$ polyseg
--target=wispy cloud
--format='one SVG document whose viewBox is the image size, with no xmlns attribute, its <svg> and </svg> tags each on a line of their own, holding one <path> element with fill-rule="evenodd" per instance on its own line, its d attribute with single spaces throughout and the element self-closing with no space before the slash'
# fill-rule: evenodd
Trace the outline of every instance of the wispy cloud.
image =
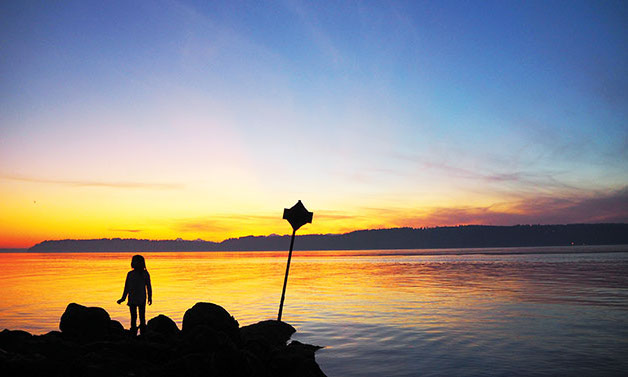
<svg viewBox="0 0 628 377">
<path fill-rule="evenodd" d="M 628 222 L 628 187 L 615 191 L 576 196 L 532 197 L 511 202 L 504 202 L 482 207 L 444 208 L 433 208 L 418 216 L 399 220 L 399 225 L 412 226 L 425 226 L 475 224 L 509 225 L 518 224 L 541 224 L 605 222 Z"/>
<path fill-rule="evenodd" d="M 220 221 L 207 219 L 186 219 L 182 220 L 174 221 L 173 228 L 178 232 L 191 232 L 214 233 L 219 233 L 231 230 L 231 227 Z"/>
<path fill-rule="evenodd" d="M 100 187 L 126 189 L 147 189 L 170 190 L 181 189 L 186 186 L 179 184 L 165 183 L 145 182 L 119 181 L 104 181 L 82 180 L 61 180 L 33 177 L 14 175 L 1 175 L 0 179 L 25 182 L 60 185 L 74 187 Z"/>
<path fill-rule="evenodd" d="M 117 232 L 121 232 L 138 233 L 144 231 L 140 229 L 108 229 L 110 231 Z"/>
<path fill-rule="evenodd" d="M 259 215 L 245 215 L 236 214 L 232 215 L 215 215 L 204 217 L 190 218 L 174 220 L 170 225 L 176 232 L 192 232 L 215 233 L 221 233 L 251 229 L 265 223 L 281 221 L 281 216 Z"/>
<path fill-rule="evenodd" d="M 486 190 L 508 188 L 527 193 L 529 187 L 538 192 L 539 188 L 546 193 L 557 191 L 564 191 L 577 192 L 581 190 L 563 179 L 567 172 L 557 169 L 537 169 L 533 171 L 520 168 L 519 163 L 507 157 L 485 156 L 485 160 L 466 156 L 461 151 L 460 158 L 454 161 L 441 157 L 396 153 L 390 156 L 409 165 L 404 165 L 406 175 L 415 175 L 419 173 L 432 173 L 450 179 L 465 181 L 476 181 L 486 184 Z M 397 175 L 402 172 L 398 168 Z M 469 167 L 470 163 L 474 168 Z"/>
<path fill-rule="evenodd" d="M 315 214 L 315 219 L 318 221 L 331 221 L 346 220 L 356 218 L 350 214 L 339 211 L 322 210 L 324 211 L 317 211 Z"/>
<path fill-rule="evenodd" d="M 317 19 L 316 14 L 312 9 L 308 9 L 308 3 L 294 2 L 287 2 L 283 4 L 298 17 L 297 18 L 302 24 L 309 35 L 313 43 L 319 50 L 323 54 L 328 58 L 331 63 L 336 64 L 342 63 L 344 60 L 343 56 L 333 42 L 333 41 L 329 34 L 320 26 L 321 22 Z"/>
</svg>

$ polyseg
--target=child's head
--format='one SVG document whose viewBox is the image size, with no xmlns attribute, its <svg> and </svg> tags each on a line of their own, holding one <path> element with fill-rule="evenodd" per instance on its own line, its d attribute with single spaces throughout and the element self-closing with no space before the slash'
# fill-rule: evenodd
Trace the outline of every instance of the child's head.
<svg viewBox="0 0 628 377">
<path fill-rule="evenodd" d="M 145 260 L 143 256 L 139 255 L 133 255 L 131 263 L 131 267 L 135 270 L 139 270 L 141 271 L 146 269 Z"/>
</svg>

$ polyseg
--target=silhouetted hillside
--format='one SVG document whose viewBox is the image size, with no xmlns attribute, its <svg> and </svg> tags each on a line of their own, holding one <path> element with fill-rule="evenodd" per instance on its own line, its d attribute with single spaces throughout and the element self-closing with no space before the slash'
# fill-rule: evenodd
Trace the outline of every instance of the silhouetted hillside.
<svg viewBox="0 0 628 377">
<path fill-rule="evenodd" d="M 475 225 L 451 227 L 419 228 L 402 228 L 356 231 L 344 234 L 316 235 L 308 235 L 298 236 L 295 245 L 295 250 L 340 250 L 461 248 L 502 247 L 592 245 L 628 244 L 628 224 L 571 224 L 567 225 L 538 225 L 492 226 Z M 205 241 L 114 239 L 71 240 L 44 241 L 30 248 L 34 252 L 81 252 L 142 251 L 241 251 L 264 250 L 285 250 L 289 246 L 290 236 L 276 236 L 250 236 L 225 240 L 220 243 Z"/>
</svg>

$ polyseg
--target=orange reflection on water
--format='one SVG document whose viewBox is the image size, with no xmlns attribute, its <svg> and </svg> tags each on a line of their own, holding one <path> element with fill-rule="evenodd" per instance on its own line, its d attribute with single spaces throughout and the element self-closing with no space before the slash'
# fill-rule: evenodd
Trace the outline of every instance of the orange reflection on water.
<svg viewBox="0 0 628 377">
<path fill-rule="evenodd" d="M 497 295 L 508 301 L 508 296 L 521 291 L 522 280 L 490 275 L 481 269 L 481 264 L 473 263 L 462 266 L 450 262 L 440 262 L 438 256 L 382 256 L 376 251 L 296 251 L 292 261 L 284 311 L 284 321 L 298 325 L 305 322 L 332 322 L 387 323 L 397 325 L 441 326 L 452 321 L 463 327 L 468 318 L 461 314 L 472 308 L 491 304 Z M 113 318 L 128 326 L 127 306 L 115 304 L 122 292 L 125 276 L 130 267 L 131 253 L 17 253 L 0 255 L 0 265 L 4 274 L 0 278 L 0 328 L 24 329 L 38 334 L 57 329 L 59 318 L 69 302 L 105 308 Z M 224 307 L 243 325 L 276 317 L 288 252 L 168 252 L 164 253 L 144 253 L 153 284 L 153 305 L 147 308 L 147 319 L 163 313 L 180 324 L 185 311 L 199 301 L 214 302 Z"/>
</svg>

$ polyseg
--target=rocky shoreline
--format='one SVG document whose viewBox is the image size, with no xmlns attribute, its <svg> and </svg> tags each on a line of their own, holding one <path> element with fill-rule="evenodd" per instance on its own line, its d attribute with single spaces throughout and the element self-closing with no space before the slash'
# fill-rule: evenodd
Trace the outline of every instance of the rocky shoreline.
<svg viewBox="0 0 628 377">
<path fill-rule="evenodd" d="M 60 320 L 59 331 L 52 331 L 43 335 L 35 335 L 19 330 L 5 330 L 0 333 L 0 368 L 3 376 L 77 376 L 100 377 L 111 376 L 156 377 L 179 376 L 264 377 L 316 377 L 325 376 L 315 360 L 315 352 L 321 347 L 288 340 L 296 330 L 285 322 L 270 320 L 242 327 L 225 309 L 216 304 L 199 302 L 187 310 L 184 316 L 181 331 L 173 320 L 162 314 L 149 320 L 142 334 L 136 336 L 110 317 L 104 309 L 96 307 L 87 307 L 73 303 L 68 305 Z"/>
</svg>

